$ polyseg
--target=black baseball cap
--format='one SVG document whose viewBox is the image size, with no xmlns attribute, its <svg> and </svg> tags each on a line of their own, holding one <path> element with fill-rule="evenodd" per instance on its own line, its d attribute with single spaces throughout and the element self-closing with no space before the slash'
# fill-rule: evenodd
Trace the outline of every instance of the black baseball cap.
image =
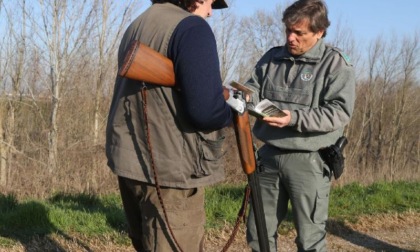
<svg viewBox="0 0 420 252">
<path fill-rule="evenodd" d="M 212 5 L 212 9 L 220 9 L 227 8 L 228 6 L 225 1 L 226 0 L 216 0 Z"/>
</svg>

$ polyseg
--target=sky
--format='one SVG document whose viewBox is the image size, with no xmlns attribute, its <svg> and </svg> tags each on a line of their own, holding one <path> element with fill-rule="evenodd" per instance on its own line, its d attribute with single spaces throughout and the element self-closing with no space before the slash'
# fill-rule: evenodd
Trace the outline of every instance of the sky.
<svg viewBox="0 0 420 252">
<path fill-rule="evenodd" d="M 325 0 L 328 7 L 331 25 L 328 31 L 330 34 L 334 34 L 334 27 L 339 23 L 352 31 L 355 38 L 364 42 L 369 42 L 381 36 L 388 38 L 392 35 L 405 35 L 410 36 L 417 31 L 420 33 L 420 0 Z M 256 10 L 271 11 L 276 5 L 287 6 L 293 1 L 291 0 L 232 0 L 225 0 L 229 3 L 232 3 L 233 12 L 239 16 L 246 15 L 252 15 Z"/>
</svg>

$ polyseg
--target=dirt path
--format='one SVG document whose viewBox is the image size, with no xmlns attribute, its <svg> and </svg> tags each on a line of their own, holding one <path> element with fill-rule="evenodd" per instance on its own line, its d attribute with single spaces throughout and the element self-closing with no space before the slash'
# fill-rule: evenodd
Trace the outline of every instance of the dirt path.
<svg viewBox="0 0 420 252">
<path fill-rule="evenodd" d="M 407 213 L 403 214 L 383 215 L 372 217 L 364 217 L 359 219 L 357 223 L 340 223 L 333 220 L 329 221 L 327 238 L 329 251 L 384 251 L 388 252 L 415 251 L 420 251 L 420 213 Z M 294 243 L 295 233 L 294 231 L 286 235 L 280 235 L 278 243 L 280 252 L 297 251 Z M 225 243 L 229 235 L 227 231 L 207 241 L 207 244 L 214 247 L 206 252 L 214 252 L 221 251 L 222 247 Z M 231 247 L 228 251 L 237 252 L 249 251 L 243 241 L 245 240 L 244 231 L 241 230 Z M 224 240 L 223 245 L 219 245 L 221 240 Z"/>
<path fill-rule="evenodd" d="M 341 223 L 331 220 L 328 225 L 328 233 L 327 238 L 329 251 L 384 251 L 388 252 L 415 251 L 420 252 L 420 213 L 406 213 L 404 214 L 392 214 L 360 218 L 357 223 Z M 62 251 L 73 252 L 86 251 L 90 252 L 117 251 L 121 252 L 134 251 L 130 246 L 115 246 L 112 241 L 107 239 L 93 240 L 82 237 L 71 237 L 59 234 L 55 234 L 47 237 L 37 238 L 30 241 L 21 243 L 7 248 L 1 247 L 0 252 L 27 252 Z M 206 240 L 206 252 L 219 252 L 225 244 L 232 230 L 224 230 L 216 234 L 210 233 Z M 279 252 L 296 251 L 294 243 L 295 232 L 279 236 Z M 237 235 L 235 240 L 228 251 L 231 252 L 240 252 L 249 251 L 245 242 L 244 228 L 242 226 Z"/>
</svg>

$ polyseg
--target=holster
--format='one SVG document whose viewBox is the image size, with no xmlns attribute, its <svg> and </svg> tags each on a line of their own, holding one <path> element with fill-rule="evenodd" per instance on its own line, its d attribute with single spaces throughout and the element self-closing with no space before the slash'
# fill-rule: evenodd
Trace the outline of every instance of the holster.
<svg viewBox="0 0 420 252">
<path fill-rule="evenodd" d="M 342 174 L 344 169 L 344 161 L 345 159 L 343 155 L 343 150 L 346 145 L 348 142 L 346 137 L 342 136 L 337 140 L 336 144 L 330 146 L 325 148 L 320 149 L 319 152 L 321 157 L 328 166 L 333 174 L 335 179 L 337 180 Z"/>
</svg>

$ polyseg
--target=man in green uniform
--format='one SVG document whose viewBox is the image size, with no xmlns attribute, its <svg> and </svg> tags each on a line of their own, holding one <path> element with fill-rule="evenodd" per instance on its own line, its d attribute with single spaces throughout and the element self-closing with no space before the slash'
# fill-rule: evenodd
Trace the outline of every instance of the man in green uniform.
<svg viewBox="0 0 420 252">
<path fill-rule="evenodd" d="M 355 96 L 355 83 L 354 70 L 348 59 L 339 49 L 326 45 L 323 39 L 330 24 L 325 3 L 321 0 L 297 0 L 284 11 L 282 20 L 286 28 L 287 41 L 285 45 L 270 49 L 259 61 L 246 85 L 256 91 L 250 101 L 256 104 L 263 99 L 268 99 L 283 110 L 287 116 L 279 117 L 266 117 L 256 122 L 253 129 L 255 136 L 266 144 L 258 150 L 258 176 L 260 181 L 270 246 L 270 251 L 277 251 L 277 229 L 287 212 L 289 200 L 292 207 L 293 218 L 297 233 L 296 244 L 299 251 L 326 251 L 325 228 L 328 215 L 328 209 L 331 180 L 331 170 L 320 157 L 318 150 L 334 144 L 343 133 L 344 126 L 349 122 L 353 111 Z M 251 211 L 247 227 L 247 240 L 253 251 L 259 251 L 254 215 Z"/>
</svg>

